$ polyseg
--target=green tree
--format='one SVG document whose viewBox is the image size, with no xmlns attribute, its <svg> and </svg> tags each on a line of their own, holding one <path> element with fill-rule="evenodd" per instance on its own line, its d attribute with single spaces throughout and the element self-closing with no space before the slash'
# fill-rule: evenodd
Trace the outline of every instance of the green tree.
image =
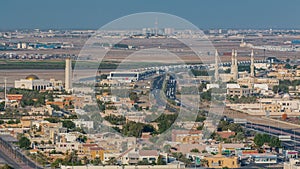
<svg viewBox="0 0 300 169">
<path fill-rule="evenodd" d="M 289 86 L 284 84 L 279 84 L 281 85 L 277 85 L 273 86 L 273 89 L 272 89 L 274 93 L 280 93 L 278 92 L 288 93 L 289 91 Z"/>
<path fill-rule="evenodd" d="M 121 115 L 117 116 L 112 114 L 108 116 L 103 117 L 105 118 L 104 119 L 112 124 L 117 125 L 124 125 L 126 122 L 126 118 L 123 116 Z"/>
<path fill-rule="evenodd" d="M 179 114 L 163 114 L 161 115 L 154 121 L 158 123 L 158 127 L 159 127 L 158 133 L 161 133 L 165 131 L 169 128 L 170 128 L 172 124 L 173 124 L 176 119 L 178 115 Z"/>
<path fill-rule="evenodd" d="M 49 118 L 47 118 L 43 119 L 51 123 L 56 123 L 60 122 L 60 119 L 59 118 L 51 117 Z"/>
<path fill-rule="evenodd" d="M 83 143 L 86 143 L 87 139 L 87 137 L 82 135 L 79 135 L 77 139 L 76 140 Z"/>
<path fill-rule="evenodd" d="M 209 101 L 211 101 L 211 89 L 207 90 L 207 91 L 200 94 L 201 99 Z"/>
<path fill-rule="evenodd" d="M 196 117 L 196 122 L 202 122 L 206 120 L 206 117 L 198 114 L 197 119 Z"/>
<path fill-rule="evenodd" d="M 199 153 L 199 150 L 196 148 L 195 148 L 190 151 L 190 152 Z"/>
<path fill-rule="evenodd" d="M 152 133 L 156 132 L 156 131 L 152 125 L 148 124 L 138 123 L 134 122 L 130 122 L 126 124 L 123 128 L 125 130 L 122 130 L 123 134 L 128 135 L 126 136 L 130 136 L 141 137 L 143 131 L 144 132 L 148 132 Z"/>
<path fill-rule="evenodd" d="M 0 105 L 0 111 L 4 111 L 5 103 L 6 102 L 1 102 Z"/>
<path fill-rule="evenodd" d="M 92 163 L 95 165 L 99 165 L 103 163 L 102 162 L 99 157 L 98 157 L 94 159 Z"/>
<path fill-rule="evenodd" d="M 133 100 L 131 101 L 137 102 L 139 100 L 138 96 L 136 92 L 130 92 L 129 95 L 130 100 Z"/>
<path fill-rule="evenodd" d="M 229 68 L 225 70 L 224 73 L 230 73 L 231 72 L 231 68 L 230 70 Z"/>
<path fill-rule="evenodd" d="M 238 132 L 235 137 L 237 140 L 242 141 L 245 137 L 244 133 L 242 132 Z"/>
<path fill-rule="evenodd" d="M 65 127 L 69 129 L 75 129 L 76 126 L 75 123 L 69 120 L 65 120 L 61 123 L 63 123 L 63 127 Z"/>
<path fill-rule="evenodd" d="M 60 111 L 62 109 L 57 105 L 51 104 L 51 107 L 56 111 Z"/>
<path fill-rule="evenodd" d="M 104 102 L 99 100 L 97 100 L 98 108 L 99 106 L 99 111 L 102 112 L 104 111 L 106 106 Z"/>
<path fill-rule="evenodd" d="M 281 147 L 281 140 L 280 142 L 279 138 L 275 137 L 271 137 L 269 144 L 270 147 Z"/>
<path fill-rule="evenodd" d="M 191 73 L 195 76 L 209 76 L 208 71 L 204 70 L 191 69 Z"/>
<path fill-rule="evenodd" d="M 29 139 L 26 137 L 24 136 L 20 138 L 18 143 L 20 147 L 21 148 L 28 149 L 30 147 L 31 143 Z"/>
<path fill-rule="evenodd" d="M 254 143 L 259 147 L 261 147 L 264 143 L 263 138 L 262 140 L 262 135 L 259 133 L 255 135 L 254 139 Z"/>
<path fill-rule="evenodd" d="M 259 147 L 260 147 L 266 143 L 269 143 L 271 139 L 271 137 L 270 136 L 266 134 L 261 134 L 259 133 L 255 135 L 254 139 L 254 143 Z"/>
<path fill-rule="evenodd" d="M 107 161 L 108 166 L 109 165 L 116 165 L 117 163 L 117 161 L 115 157 L 113 157 L 111 158 Z"/>
<path fill-rule="evenodd" d="M 286 63 L 284 68 L 289 69 L 293 68 L 292 67 L 291 65 L 287 63 L 287 65 Z"/>
</svg>

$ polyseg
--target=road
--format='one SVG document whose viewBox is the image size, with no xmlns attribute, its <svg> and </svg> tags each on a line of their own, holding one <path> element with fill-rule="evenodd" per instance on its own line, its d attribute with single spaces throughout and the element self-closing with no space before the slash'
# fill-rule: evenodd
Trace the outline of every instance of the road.
<svg viewBox="0 0 300 169">
<path fill-rule="evenodd" d="M 15 168 L 20 169 L 18 168 L 27 169 L 34 169 L 32 168 L 42 169 L 43 167 L 37 165 L 31 160 L 23 154 L 20 150 L 10 143 L 3 139 L 3 135 L 1 138 L 0 136 L 0 154 L 1 154 L 0 158 L 2 158 L 10 164 Z"/>
<path fill-rule="evenodd" d="M 300 128 L 300 125 L 298 126 L 294 124 L 291 124 L 277 120 L 271 120 L 265 117 L 259 116 L 255 116 L 233 110 L 229 108 L 225 108 L 224 112 L 223 114 L 228 117 L 233 119 L 234 118 L 238 118 L 245 119 L 249 122 L 257 124 L 267 124 L 271 126 L 286 129 L 293 129 Z"/>
<path fill-rule="evenodd" d="M 23 168 L 16 162 L 15 161 L 12 157 L 9 156 L 7 152 L 4 152 L 0 147 L 0 158 L 4 160 L 6 163 L 14 168 Z"/>
<path fill-rule="evenodd" d="M 248 121 L 248 123 L 244 125 L 244 127 L 250 130 L 254 130 L 260 132 L 265 133 L 269 135 L 278 137 L 278 136 L 282 135 L 287 136 L 291 136 L 291 141 L 282 141 L 283 146 L 287 148 L 288 149 L 293 149 L 297 151 L 300 151 L 300 133 L 294 130 L 290 129 L 284 129 L 267 125 L 250 123 Z"/>
<path fill-rule="evenodd" d="M 166 94 L 167 98 L 172 99 L 170 100 L 175 100 L 176 98 L 176 81 L 174 77 L 170 75 L 168 82 L 167 80 L 166 90 Z"/>
<path fill-rule="evenodd" d="M 161 97 L 161 93 L 160 93 L 163 87 L 164 77 L 166 76 L 162 75 L 160 76 L 158 76 L 153 79 L 152 88 L 151 92 L 153 95 L 156 102 L 156 105 L 160 107 L 164 107 L 166 105 L 166 101 Z"/>
</svg>

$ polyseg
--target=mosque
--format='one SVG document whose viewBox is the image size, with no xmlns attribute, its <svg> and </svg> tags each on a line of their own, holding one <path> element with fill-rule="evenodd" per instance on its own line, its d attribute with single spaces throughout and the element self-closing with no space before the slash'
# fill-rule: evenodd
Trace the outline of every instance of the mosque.
<svg viewBox="0 0 300 169">
<path fill-rule="evenodd" d="M 225 73 L 219 74 L 219 61 L 218 63 L 219 58 L 218 51 L 216 51 L 215 58 L 215 76 L 214 74 L 215 81 L 219 81 L 220 80 L 224 82 L 233 81 L 237 81 L 238 77 L 238 65 L 237 54 L 237 50 L 232 50 L 231 65 L 230 73 L 229 74 Z M 254 67 L 253 70 L 254 72 Z M 251 70 L 252 72 L 252 69 Z"/>
<path fill-rule="evenodd" d="M 60 80 L 51 79 L 49 80 L 40 79 L 38 76 L 31 74 L 24 79 L 16 80 L 15 83 L 14 87 L 16 88 L 34 90 L 39 90 L 37 91 L 46 90 L 62 90 L 63 88 L 63 82 Z M 68 59 L 66 59 L 65 78 L 65 89 L 66 91 L 70 91 L 72 87 L 71 84 L 71 80 L 72 70 L 71 65 L 71 61 L 68 57 Z"/>
<path fill-rule="evenodd" d="M 28 76 L 24 79 L 16 80 L 15 83 L 15 88 L 25 89 L 34 90 L 39 90 L 37 91 L 44 90 L 60 90 L 63 88 L 63 84 L 61 80 L 50 79 L 50 80 L 39 79 L 39 77 L 33 74 Z"/>
<path fill-rule="evenodd" d="M 279 79 L 275 78 L 271 78 L 257 77 L 255 75 L 254 55 L 254 51 L 252 49 L 250 60 L 250 72 L 238 72 L 237 50 L 232 50 L 231 64 L 230 73 L 219 73 L 219 59 L 217 50 L 215 56 L 215 60 L 214 71 L 215 69 L 214 78 L 215 82 L 221 81 L 224 82 L 236 82 L 241 86 L 246 86 L 251 89 L 252 89 L 256 86 L 263 85 L 267 85 L 267 88 L 272 89 L 274 85 L 279 85 Z M 210 84 L 213 85 L 215 84 Z"/>
</svg>

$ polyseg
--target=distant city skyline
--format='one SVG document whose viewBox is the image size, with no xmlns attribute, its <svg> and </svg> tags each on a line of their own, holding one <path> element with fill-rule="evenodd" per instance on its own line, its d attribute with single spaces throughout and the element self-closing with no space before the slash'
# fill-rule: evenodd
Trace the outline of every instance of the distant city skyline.
<svg viewBox="0 0 300 169">
<path fill-rule="evenodd" d="M 197 0 L 185 1 L 174 0 L 170 1 L 161 1 L 157 0 L 149 1 L 133 1 L 129 0 L 101 1 L 94 0 L 80 1 L 60 1 L 58 0 L 44 1 L 33 0 L 29 1 L 21 1 L 14 0 L 10 1 L 3 1 L 1 4 L 2 8 L 0 12 L 0 30 L 27 29 L 97 29 L 114 20 L 127 15 L 143 12 L 159 12 L 171 14 L 186 19 L 201 29 L 219 28 L 228 29 L 255 29 L 300 29 L 300 23 L 298 17 L 300 13 L 298 9 L 300 5 L 300 1 L 294 0 L 287 1 L 279 0 L 267 0 L 263 1 L 259 0 L 244 1 L 236 0 L 221 1 L 217 0 L 207 0 L 201 1 Z"/>
</svg>

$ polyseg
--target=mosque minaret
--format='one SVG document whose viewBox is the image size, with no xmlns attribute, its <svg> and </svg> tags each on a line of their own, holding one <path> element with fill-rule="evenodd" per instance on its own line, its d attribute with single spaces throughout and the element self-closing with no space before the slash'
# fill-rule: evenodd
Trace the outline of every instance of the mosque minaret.
<svg viewBox="0 0 300 169">
<path fill-rule="evenodd" d="M 219 57 L 218 52 L 216 49 L 215 56 L 215 73 L 214 78 L 216 82 L 219 81 L 219 62 L 218 61 Z"/>
</svg>

